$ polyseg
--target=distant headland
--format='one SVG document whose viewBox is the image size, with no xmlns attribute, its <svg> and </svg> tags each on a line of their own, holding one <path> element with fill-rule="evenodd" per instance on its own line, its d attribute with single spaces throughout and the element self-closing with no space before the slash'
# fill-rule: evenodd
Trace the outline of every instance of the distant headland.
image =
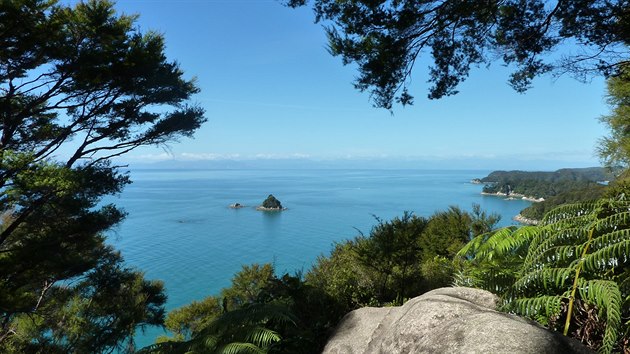
<svg viewBox="0 0 630 354">
<path fill-rule="evenodd" d="M 483 184 L 483 190 L 480 194 L 502 197 L 508 199 L 520 199 L 530 201 L 535 203 L 521 211 L 514 220 L 526 224 L 534 224 L 543 218 L 545 213 L 559 205 L 566 203 L 583 202 L 599 198 L 603 193 L 606 184 L 614 179 L 619 171 L 598 167 L 590 168 L 566 168 L 551 172 L 505 171 L 495 171 L 484 177 L 471 180 L 472 184 Z"/>
</svg>

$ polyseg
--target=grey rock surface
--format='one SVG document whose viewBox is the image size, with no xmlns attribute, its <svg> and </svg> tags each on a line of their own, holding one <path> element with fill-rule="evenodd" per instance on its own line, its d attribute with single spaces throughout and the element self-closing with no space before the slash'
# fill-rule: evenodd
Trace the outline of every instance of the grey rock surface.
<svg viewBox="0 0 630 354">
<path fill-rule="evenodd" d="M 593 353 L 578 342 L 546 329 L 534 322 L 520 317 L 496 311 L 497 297 L 491 293 L 483 290 L 461 287 L 436 289 L 410 300 L 400 307 L 364 308 L 353 311 L 345 316 L 324 349 L 324 353 L 333 354 L 385 353 L 389 354 L 402 353 L 513 353 Z"/>
</svg>

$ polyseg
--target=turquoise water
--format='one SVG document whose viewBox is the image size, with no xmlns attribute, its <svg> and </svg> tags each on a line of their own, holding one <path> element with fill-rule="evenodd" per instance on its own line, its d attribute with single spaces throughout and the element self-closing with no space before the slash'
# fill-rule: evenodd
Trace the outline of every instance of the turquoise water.
<svg viewBox="0 0 630 354">
<path fill-rule="evenodd" d="M 428 216 L 453 204 L 468 210 L 477 202 L 487 211 L 503 215 L 502 226 L 515 223 L 510 219 L 530 203 L 522 200 L 505 200 L 497 197 L 480 195 L 481 186 L 470 184 L 469 180 L 487 175 L 490 171 L 361 170 L 135 170 L 130 173 L 134 183 L 112 201 L 130 213 L 127 219 L 111 233 L 110 240 L 122 253 L 127 263 L 144 271 L 148 278 L 164 280 L 168 295 L 167 309 L 172 309 L 217 292 L 230 284 L 231 277 L 244 264 L 273 262 L 278 273 L 307 270 L 319 254 L 328 254 L 334 242 L 357 236 L 359 230 L 367 234 L 375 223 L 373 214 L 385 220 L 400 215 L 407 210 L 421 216 Z M 288 210 L 281 212 L 262 212 L 254 210 L 269 194 L 274 194 Z M 150 344 L 163 330 L 151 330 L 137 340 L 139 346 Z M 236 202 L 246 205 L 243 209 L 231 209 L 227 206 Z"/>
</svg>

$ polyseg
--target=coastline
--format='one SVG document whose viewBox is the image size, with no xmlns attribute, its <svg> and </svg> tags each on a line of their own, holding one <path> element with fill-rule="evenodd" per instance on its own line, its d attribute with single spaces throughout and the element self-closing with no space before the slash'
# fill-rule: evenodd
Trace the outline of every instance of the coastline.
<svg viewBox="0 0 630 354">
<path fill-rule="evenodd" d="M 518 199 L 533 202 L 535 203 L 542 202 L 546 199 L 542 198 L 536 198 L 523 195 L 524 194 L 514 193 L 508 194 L 500 192 L 493 193 L 481 192 L 481 195 L 490 196 L 501 197 L 505 200 L 514 200 Z M 511 219 L 523 225 L 539 225 L 539 220 L 530 219 L 523 216 L 519 213 Z"/>
<path fill-rule="evenodd" d="M 508 194 L 500 192 L 492 193 L 485 192 L 481 192 L 481 195 L 493 196 L 502 197 L 509 200 L 509 198 L 527 200 L 525 201 L 536 202 L 542 202 L 546 199 L 542 198 L 537 198 L 517 193 L 512 193 Z"/>
<path fill-rule="evenodd" d="M 530 219 L 523 216 L 520 213 L 513 217 L 513 220 L 525 225 L 538 225 L 540 221 L 538 220 Z"/>
</svg>

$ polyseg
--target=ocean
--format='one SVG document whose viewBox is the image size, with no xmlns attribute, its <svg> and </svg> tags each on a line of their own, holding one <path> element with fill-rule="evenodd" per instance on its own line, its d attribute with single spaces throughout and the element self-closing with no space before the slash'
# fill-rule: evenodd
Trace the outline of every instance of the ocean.
<svg viewBox="0 0 630 354">
<path fill-rule="evenodd" d="M 419 216 L 429 216 L 438 210 L 444 210 L 453 204 L 469 211 L 475 202 L 486 211 L 502 215 L 501 226 L 516 224 L 511 218 L 531 202 L 480 195 L 482 185 L 471 184 L 469 180 L 486 176 L 491 171 L 383 170 L 131 170 L 130 175 L 133 182 L 121 195 L 107 200 L 125 209 L 129 214 L 123 223 L 110 232 L 108 241 L 121 251 L 127 264 L 145 272 L 147 278 L 164 280 L 168 298 L 167 309 L 172 309 L 219 292 L 221 288 L 228 286 L 233 275 L 240 270 L 242 265 L 256 263 L 273 263 L 278 274 L 307 271 L 319 255 L 329 253 L 334 243 L 357 236 L 361 232 L 368 235 L 376 217 L 386 220 L 410 211 Z M 281 212 L 263 212 L 255 210 L 269 194 L 273 194 L 288 209 Z M 151 344 L 164 330 L 151 328 L 136 338 L 139 347 Z M 234 202 L 246 206 L 240 209 L 228 208 Z"/>
</svg>

